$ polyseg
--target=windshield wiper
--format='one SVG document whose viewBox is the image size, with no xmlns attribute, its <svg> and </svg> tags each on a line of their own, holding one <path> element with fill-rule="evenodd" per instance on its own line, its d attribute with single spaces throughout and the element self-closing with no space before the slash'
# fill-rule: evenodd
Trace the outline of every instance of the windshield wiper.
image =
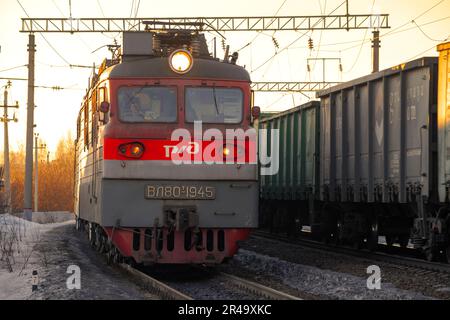
<svg viewBox="0 0 450 320">
<path fill-rule="evenodd" d="M 215 85 L 213 88 L 213 92 L 214 102 L 216 110 L 217 115 L 219 115 L 218 105 L 217 102 L 216 96 Z"/>
</svg>

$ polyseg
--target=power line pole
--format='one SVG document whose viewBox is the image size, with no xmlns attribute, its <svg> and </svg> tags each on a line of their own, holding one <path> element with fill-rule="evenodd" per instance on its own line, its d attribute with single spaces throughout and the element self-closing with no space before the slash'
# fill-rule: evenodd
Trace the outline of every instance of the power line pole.
<svg viewBox="0 0 450 320">
<path fill-rule="evenodd" d="M 373 73 L 379 71 L 379 56 L 380 42 L 380 38 L 379 40 L 380 33 L 378 29 L 373 31 L 372 48 L 372 63 L 373 66 L 372 71 Z"/>
<path fill-rule="evenodd" d="M 28 52 L 29 52 L 28 75 L 28 89 L 27 112 L 26 148 L 25 171 L 24 209 L 24 218 L 30 221 L 32 220 L 32 185 L 33 163 L 33 140 L 34 118 L 34 110 L 35 106 L 34 101 L 34 86 L 35 58 L 35 35 L 30 32 L 29 37 Z"/>
<path fill-rule="evenodd" d="M 4 124 L 4 166 L 5 188 L 6 202 L 5 213 L 12 213 L 11 206 L 11 194 L 10 173 L 9 150 L 9 137 L 8 122 L 13 121 L 17 122 L 15 115 L 15 113 L 12 119 L 8 118 L 8 108 L 18 108 L 18 102 L 14 105 L 8 106 L 8 90 L 11 86 L 11 81 L 8 81 L 5 86 L 4 95 L 4 104 L 3 106 L 4 110 L 4 114 L 2 119 L 1 119 Z"/>
<path fill-rule="evenodd" d="M 39 145 L 39 133 L 34 133 L 35 139 L 34 147 L 35 151 L 35 184 L 34 203 L 34 212 L 38 212 L 38 161 L 38 153 L 39 149 L 46 149 L 46 144 L 43 144 Z"/>
</svg>

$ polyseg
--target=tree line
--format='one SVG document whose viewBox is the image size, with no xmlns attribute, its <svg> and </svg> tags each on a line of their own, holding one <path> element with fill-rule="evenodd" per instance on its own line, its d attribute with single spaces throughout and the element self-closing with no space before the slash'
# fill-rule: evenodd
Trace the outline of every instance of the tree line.
<svg viewBox="0 0 450 320">
<path fill-rule="evenodd" d="M 58 143 L 53 160 L 47 158 L 47 149 L 38 149 L 38 195 L 38 211 L 73 211 L 74 164 L 74 141 L 70 132 L 66 136 L 61 138 Z M 25 160 L 25 148 L 22 144 L 18 151 L 10 152 L 11 201 L 12 209 L 13 213 L 23 212 L 24 200 Z M 34 160 L 33 162 L 33 211 L 35 211 L 34 204 L 34 188 L 35 184 L 34 179 Z M 34 158 L 34 149 L 33 151 L 33 160 Z"/>
</svg>

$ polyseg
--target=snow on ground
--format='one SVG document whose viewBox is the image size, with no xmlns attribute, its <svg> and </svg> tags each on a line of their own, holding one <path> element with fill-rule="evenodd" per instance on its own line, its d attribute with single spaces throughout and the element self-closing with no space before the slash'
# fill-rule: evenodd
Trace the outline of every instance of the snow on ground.
<svg viewBox="0 0 450 320">
<path fill-rule="evenodd" d="M 2 214 L 0 217 L 0 299 L 24 299 L 30 294 L 31 288 L 30 264 L 34 262 L 33 248 L 35 243 L 39 241 L 41 234 L 48 226 L 41 225 L 37 223 L 32 222 L 7 214 Z"/>
<path fill-rule="evenodd" d="M 381 289 L 369 290 L 367 287 L 367 278 L 358 277 L 352 275 L 289 262 L 278 258 L 272 257 L 247 250 L 240 249 L 238 254 L 233 259 L 236 264 L 259 274 L 267 274 L 279 280 L 285 285 L 303 292 L 307 292 L 316 295 L 327 296 L 333 299 L 354 299 L 358 300 L 367 299 L 385 299 L 389 300 L 406 299 L 432 299 L 419 293 L 397 288 L 392 283 L 386 283 L 381 280 Z"/>
<path fill-rule="evenodd" d="M 42 224 L 55 223 L 69 221 L 74 219 L 74 214 L 70 212 L 62 211 L 53 211 L 49 212 L 33 212 L 32 219 L 33 222 L 36 222 Z"/>
<path fill-rule="evenodd" d="M 9 244 L 13 238 L 13 254 L 10 258 L 10 265 L 4 255 L 0 261 L 0 299 L 123 299 L 155 299 L 155 297 L 142 290 L 128 279 L 121 271 L 107 265 L 104 258 L 90 247 L 85 235 L 74 230 L 74 220 L 57 223 L 39 224 L 8 215 L 0 215 L 0 240 L 0 248 L 5 248 L 5 244 Z M 74 276 L 73 270 L 68 267 L 73 266 L 80 269 L 80 289 L 69 289 L 66 283 L 69 278 Z M 37 271 L 39 278 L 38 290 L 32 293 L 32 274 L 33 270 Z M 14 271 L 10 272 L 9 264 Z"/>
</svg>

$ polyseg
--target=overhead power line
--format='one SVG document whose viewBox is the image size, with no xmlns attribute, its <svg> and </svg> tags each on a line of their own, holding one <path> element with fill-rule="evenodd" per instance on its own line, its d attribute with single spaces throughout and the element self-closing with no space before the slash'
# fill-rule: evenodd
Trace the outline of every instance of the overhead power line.
<svg viewBox="0 0 450 320">
<path fill-rule="evenodd" d="M 105 17 L 105 15 L 103 9 L 101 5 L 100 0 L 97 0 L 97 3 L 103 17 Z"/>
<path fill-rule="evenodd" d="M 66 63 L 70 65 L 70 63 L 57 51 L 45 37 L 43 34 L 39 33 L 40 35 L 54 52 Z M 22 9 L 27 17 L 29 18 L 29 16 L 27 12 L 19 0 L 16 0 L 19 5 Z"/>
<path fill-rule="evenodd" d="M 415 20 L 412 20 L 412 22 L 420 31 L 425 37 L 432 41 L 438 42 L 442 42 L 446 40 L 447 39 L 436 39 L 432 38 L 424 32 L 422 28 L 417 24 Z"/>
<path fill-rule="evenodd" d="M 446 0 L 439 0 L 439 1 L 429 8 L 422 12 L 418 15 L 412 19 L 412 20 L 416 20 L 420 18 L 433 9 L 445 1 Z M 389 31 L 385 34 L 385 36 L 396 31 L 411 23 L 411 20 L 409 20 L 403 24 Z"/>
<path fill-rule="evenodd" d="M 365 30 L 364 37 L 359 48 L 356 58 L 352 61 L 354 61 L 351 67 L 345 72 L 347 73 L 353 70 L 353 69 L 356 65 L 359 60 L 362 50 L 363 47 L 365 42 L 366 42 L 367 32 L 369 30 Z M 375 0 L 373 0 L 371 10 L 371 14 L 373 11 L 373 9 L 375 4 Z"/>
<path fill-rule="evenodd" d="M 245 45 L 236 51 L 238 52 L 252 44 L 259 36 L 262 32 L 260 32 L 254 36 L 252 40 L 251 40 Z M 275 13 L 274 16 L 276 16 L 279 12 L 286 2 L 288 0 L 284 0 Z M 271 37 L 273 38 L 273 34 Z"/>
<path fill-rule="evenodd" d="M 62 87 L 57 85 L 53 86 L 45 85 L 35 85 L 34 88 L 47 89 L 58 90 L 84 90 L 84 89 L 76 87 Z M 28 79 L 26 78 L 8 77 L 0 77 L 0 80 L 4 80 L 21 81 L 28 81 Z"/>
<path fill-rule="evenodd" d="M 280 53 L 284 51 L 290 47 L 295 43 L 305 36 L 308 32 L 306 32 L 302 34 L 288 45 L 283 48 L 282 49 L 275 52 L 275 54 L 268 59 L 257 67 L 254 69 L 250 72 L 254 72 L 258 70 L 265 65 Z M 344 1 L 334 9 L 327 15 L 326 16 L 322 16 L 323 23 L 325 23 L 325 22 L 328 17 L 332 17 L 332 14 L 340 8 L 346 1 Z M 314 25 L 309 29 L 307 30 L 313 30 L 314 26 Z M 315 23 L 321 23 L 321 21 L 320 20 Z"/>
<path fill-rule="evenodd" d="M 27 67 L 27 65 L 19 65 L 21 66 L 17 66 L 1 70 L 0 71 L 0 72 L 4 72 L 20 68 L 25 67 Z"/>
</svg>

